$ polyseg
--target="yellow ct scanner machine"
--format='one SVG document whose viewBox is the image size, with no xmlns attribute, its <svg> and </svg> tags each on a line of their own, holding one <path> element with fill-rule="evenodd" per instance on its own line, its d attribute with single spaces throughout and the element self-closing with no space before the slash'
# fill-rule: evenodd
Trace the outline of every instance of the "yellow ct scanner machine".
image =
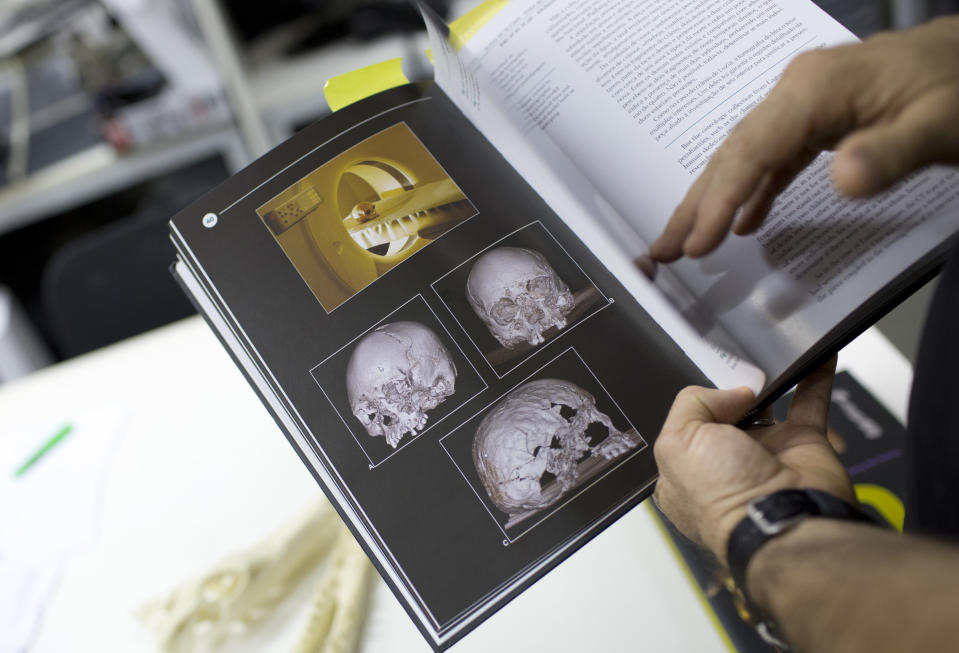
<svg viewBox="0 0 959 653">
<path fill-rule="evenodd" d="M 368 138 L 310 173 L 259 208 L 258 212 L 305 281 L 327 311 L 331 311 L 390 269 L 452 228 L 475 214 L 476 210 L 435 159 L 405 124 L 400 123 Z"/>
</svg>

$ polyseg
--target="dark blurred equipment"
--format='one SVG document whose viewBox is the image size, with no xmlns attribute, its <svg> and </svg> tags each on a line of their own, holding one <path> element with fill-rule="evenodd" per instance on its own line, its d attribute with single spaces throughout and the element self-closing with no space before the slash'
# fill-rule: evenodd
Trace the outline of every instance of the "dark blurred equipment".
<svg viewBox="0 0 959 653">
<path fill-rule="evenodd" d="M 847 0 L 814 0 L 816 4 L 860 38 L 865 38 L 874 33 L 889 28 L 891 10 L 886 0 L 862 0 L 854 3 Z"/>
<path fill-rule="evenodd" d="M 188 11 L 193 0 L 0 0 L 0 282 L 21 308 L 20 313 L 58 359 L 76 355 L 188 315 L 192 309 L 166 271 L 173 254 L 165 225 L 167 218 L 248 160 L 242 139 L 235 129 L 217 71 Z"/>
<path fill-rule="evenodd" d="M 107 143 L 121 150 L 173 140 L 192 130 L 217 128 L 229 123 L 229 110 L 212 63 L 188 24 L 179 23 L 172 3 L 132 3 L 116 0 L 17 0 L 7 7 L 0 1 L 0 185 L 17 182 L 44 168 Z"/>
<path fill-rule="evenodd" d="M 293 47 L 293 52 L 316 47 L 342 38 L 351 37 L 366 40 L 393 33 L 406 33 L 423 29 L 423 23 L 415 6 L 407 0 L 275 0 L 269 3 L 251 3 L 240 0 L 224 0 L 222 4 L 241 40 L 249 42 L 278 27 L 298 21 L 307 21 L 313 26 L 300 42 Z M 445 17 L 449 14 L 450 0 L 428 0 L 428 4 Z"/>
<path fill-rule="evenodd" d="M 0 164 L 0 185 L 7 181 L 20 179 L 37 170 L 102 142 L 100 121 L 91 98 L 83 91 L 74 61 L 49 38 L 33 44 L 17 56 L 6 61 L 0 73 L 0 148 L 3 160 Z"/>
<path fill-rule="evenodd" d="M 27 306 L 32 318 L 60 358 L 68 358 L 132 336 L 192 314 L 195 310 L 169 274 L 169 266 L 174 257 L 167 224 L 170 216 L 229 175 L 222 159 L 209 159 L 158 178 L 116 196 L 75 211 L 50 227 L 64 239 L 45 257 L 46 263 L 34 274 L 42 279 L 38 289 L 21 288 L 21 296 L 39 296 L 38 306 Z M 30 229 L 10 236 L 22 236 L 12 242 L 37 253 L 37 244 L 50 240 L 44 224 L 37 224 Z M 103 213 L 96 227 L 80 230 L 79 225 L 88 225 Z M 34 239 L 27 239 L 27 232 L 35 232 Z"/>
<path fill-rule="evenodd" d="M 96 343 L 105 344 L 183 317 L 193 310 L 167 271 L 174 254 L 165 223 L 170 216 L 230 174 L 222 158 L 214 157 L 181 168 L 67 212 L 4 234 L 0 241 L 0 279 L 21 302 L 27 317 L 58 360 L 87 351 Z M 103 333 L 90 333 L 102 327 Z"/>
<path fill-rule="evenodd" d="M 58 250 L 49 261 L 43 276 L 43 304 L 54 345 L 62 357 L 75 356 L 140 333 L 192 314 L 194 310 L 167 270 L 174 252 L 168 240 L 167 212 L 148 211 L 89 233 Z"/>
<path fill-rule="evenodd" d="M 877 32 L 891 28 L 906 28 L 943 14 L 956 12 L 959 8 L 959 0 L 814 0 L 814 2 L 862 40 Z"/>
</svg>

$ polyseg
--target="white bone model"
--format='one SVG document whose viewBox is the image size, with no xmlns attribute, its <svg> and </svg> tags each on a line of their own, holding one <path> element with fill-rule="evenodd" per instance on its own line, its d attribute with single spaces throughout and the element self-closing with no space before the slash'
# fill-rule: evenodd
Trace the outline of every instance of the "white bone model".
<svg viewBox="0 0 959 653">
<path fill-rule="evenodd" d="M 246 552 L 230 556 L 205 575 L 184 583 L 175 589 L 164 599 L 151 602 L 140 610 L 140 618 L 157 636 L 161 649 L 166 653 L 209 651 L 221 644 L 229 635 L 241 635 L 266 618 L 321 561 L 329 559 L 322 575 L 309 621 L 297 651 L 344 653 L 353 649 L 363 622 L 371 565 L 330 504 L 324 501 Z"/>
<path fill-rule="evenodd" d="M 342 525 L 334 548 L 315 595 L 308 624 L 293 653 L 351 653 L 356 650 L 366 612 L 372 566 L 367 557 L 347 528 Z"/>
<path fill-rule="evenodd" d="M 480 256 L 471 269 L 467 282 L 467 298 L 472 308 L 489 329 L 491 333 L 504 347 L 512 348 L 523 341 L 535 346 L 544 342 L 543 332 L 554 326 L 562 330 L 566 325 L 566 317 L 573 309 L 575 304 L 573 296 L 565 282 L 559 277 L 544 256 L 535 250 L 515 247 L 500 247 L 489 250 Z"/>
<path fill-rule="evenodd" d="M 347 366 L 346 383 L 351 410 L 371 436 L 383 436 L 393 449 L 407 433 L 414 435 L 424 428 L 428 418 L 426 412 L 436 407 L 454 392 L 456 369 L 449 352 L 433 331 L 419 322 L 402 321 L 382 325 L 363 337 L 354 350 Z"/>
<path fill-rule="evenodd" d="M 483 418 L 474 437 L 472 450 L 473 462 L 490 498 L 499 509 L 511 516 L 510 527 L 517 516 L 527 511 L 535 511 L 551 505 L 584 480 L 586 467 L 594 472 L 611 461 L 637 446 L 642 440 L 635 431 L 623 432 L 616 429 L 607 415 L 596 409 L 593 395 L 573 383 L 557 379 L 540 379 L 525 384 L 512 391 Z M 597 423 L 606 434 L 594 444 L 587 435 L 587 428 Z"/>
</svg>

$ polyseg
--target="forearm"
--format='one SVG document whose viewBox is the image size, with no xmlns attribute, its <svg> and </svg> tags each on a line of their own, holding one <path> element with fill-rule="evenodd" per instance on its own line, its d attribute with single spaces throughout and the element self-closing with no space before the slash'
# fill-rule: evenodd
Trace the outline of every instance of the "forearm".
<svg viewBox="0 0 959 653">
<path fill-rule="evenodd" d="M 826 651 L 861 652 L 949 650 L 959 638 L 959 553 L 946 546 L 861 524 L 829 519 L 809 519 L 787 534 L 773 539 L 757 552 L 746 571 L 749 595 L 778 622 L 785 636 L 797 650 L 811 652 Z"/>
</svg>

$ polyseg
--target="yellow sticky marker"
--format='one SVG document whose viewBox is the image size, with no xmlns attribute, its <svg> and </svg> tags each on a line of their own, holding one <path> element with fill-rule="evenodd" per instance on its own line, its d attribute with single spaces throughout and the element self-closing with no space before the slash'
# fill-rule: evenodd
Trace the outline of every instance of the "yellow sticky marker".
<svg viewBox="0 0 959 653">
<path fill-rule="evenodd" d="M 903 530 L 905 511 L 902 501 L 891 491 L 881 486 L 863 483 L 865 484 L 855 484 L 854 488 L 859 501 L 874 508 L 893 526 L 899 531 Z"/>
<path fill-rule="evenodd" d="M 331 110 L 336 111 L 348 105 L 382 91 L 409 83 L 408 79 L 402 70 L 402 58 L 395 58 L 330 78 L 324 86 L 324 95 Z"/>
<path fill-rule="evenodd" d="M 331 110 L 336 111 L 355 102 L 380 92 L 409 83 L 408 79 L 402 70 L 402 58 L 395 58 L 330 78 L 324 86 L 324 95 Z M 450 24 L 451 38 L 454 48 L 458 49 L 468 41 L 500 11 L 506 6 L 509 0 L 487 0 Z M 432 62 L 432 52 L 428 50 L 427 55 Z"/>
<path fill-rule="evenodd" d="M 508 0 L 487 0 L 449 24 L 453 37 L 452 42 L 457 49 L 474 37 L 476 33 L 503 9 L 507 6 Z"/>
</svg>

